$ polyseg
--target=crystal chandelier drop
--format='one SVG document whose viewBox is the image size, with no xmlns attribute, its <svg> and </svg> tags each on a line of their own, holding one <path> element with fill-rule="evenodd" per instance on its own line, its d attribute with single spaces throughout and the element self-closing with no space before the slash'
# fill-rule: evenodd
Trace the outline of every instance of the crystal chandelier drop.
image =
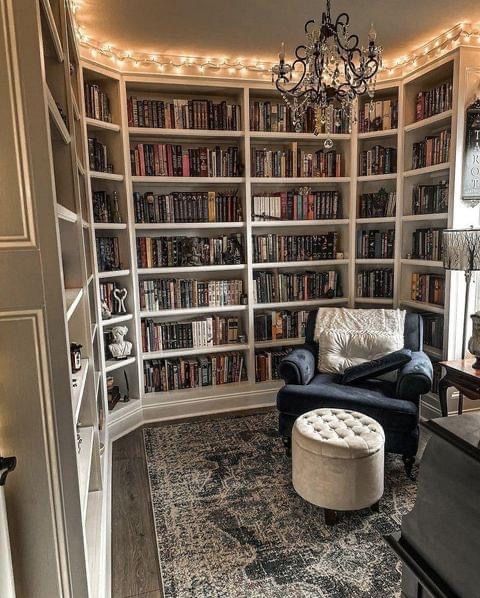
<svg viewBox="0 0 480 598">
<path fill-rule="evenodd" d="M 381 66 L 382 47 L 376 44 L 376 33 L 372 26 L 368 35 L 368 46 L 359 48 L 359 35 L 349 33 L 350 16 L 346 13 L 342 13 L 334 20 L 331 15 L 330 0 L 326 1 L 326 9 L 322 14 L 321 25 L 316 24 L 314 20 L 307 21 L 305 25 L 306 44 L 297 46 L 295 53 L 295 59 L 292 64 L 285 63 L 285 47 L 283 42 L 279 56 L 279 63 L 272 68 L 272 79 L 292 113 L 293 123 L 297 132 L 302 132 L 305 115 L 309 109 L 313 109 L 314 121 L 314 134 L 318 135 L 323 130 L 329 137 L 343 119 L 347 121 L 349 132 L 356 119 L 358 97 L 367 93 L 371 101 L 374 96 L 377 74 Z M 328 138 L 325 142 L 325 147 L 332 147 L 332 140 Z"/>
</svg>

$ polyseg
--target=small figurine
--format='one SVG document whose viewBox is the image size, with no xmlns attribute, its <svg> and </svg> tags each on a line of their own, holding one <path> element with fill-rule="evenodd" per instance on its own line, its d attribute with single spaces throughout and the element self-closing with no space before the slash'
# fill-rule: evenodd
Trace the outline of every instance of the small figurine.
<svg viewBox="0 0 480 598">
<path fill-rule="evenodd" d="M 106 301 L 104 299 L 101 304 L 101 315 L 103 320 L 109 319 L 112 317 L 112 313 Z"/>
<path fill-rule="evenodd" d="M 124 336 L 128 333 L 128 328 L 125 326 L 116 326 L 112 328 L 111 334 L 113 335 L 114 342 L 109 345 L 109 349 L 113 358 L 119 360 L 125 359 L 131 354 L 132 348 L 132 343 L 124 339 Z"/>
<path fill-rule="evenodd" d="M 122 288 L 116 288 L 113 292 L 113 296 L 116 303 L 115 314 L 123 314 L 127 313 L 127 309 L 125 303 L 128 292 L 126 288 L 120 289 Z"/>
</svg>

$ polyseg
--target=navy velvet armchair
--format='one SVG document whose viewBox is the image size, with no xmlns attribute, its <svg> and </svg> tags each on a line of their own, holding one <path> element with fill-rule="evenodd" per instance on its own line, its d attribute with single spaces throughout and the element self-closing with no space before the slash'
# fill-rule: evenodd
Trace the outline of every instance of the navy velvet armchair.
<svg viewBox="0 0 480 598">
<path fill-rule="evenodd" d="M 349 409 L 360 412 L 372 417 L 383 426 L 386 437 L 385 451 L 402 455 L 406 471 L 410 477 L 418 447 L 419 433 L 419 403 L 421 395 L 430 391 L 432 384 L 432 365 L 429 358 L 423 351 L 423 323 L 420 314 L 406 313 L 404 334 L 404 348 L 412 350 L 412 360 L 400 369 L 395 382 L 378 379 L 363 380 L 353 385 L 344 385 L 339 382 L 342 375 L 319 373 L 317 368 L 318 358 L 318 346 L 313 338 L 317 311 L 311 311 L 307 323 L 305 345 L 295 349 L 279 364 L 279 373 L 285 384 L 280 390 L 277 396 L 277 408 L 279 412 L 279 431 L 288 452 L 290 452 L 292 427 L 297 417 L 311 410 L 324 407 Z"/>
</svg>

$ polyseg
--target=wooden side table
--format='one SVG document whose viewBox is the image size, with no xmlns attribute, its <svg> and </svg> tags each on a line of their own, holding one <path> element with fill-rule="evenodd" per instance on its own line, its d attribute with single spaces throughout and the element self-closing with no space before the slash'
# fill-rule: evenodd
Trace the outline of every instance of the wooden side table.
<svg viewBox="0 0 480 598">
<path fill-rule="evenodd" d="M 480 400 L 480 371 L 472 368 L 475 358 L 462 360 L 444 361 L 438 363 L 446 369 L 446 373 L 439 382 L 439 396 L 442 416 L 448 416 L 447 399 L 447 391 L 449 387 L 454 387 L 460 392 L 458 407 L 458 414 L 461 414 L 463 409 L 463 397 L 465 396 L 472 400 Z"/>
</svg>

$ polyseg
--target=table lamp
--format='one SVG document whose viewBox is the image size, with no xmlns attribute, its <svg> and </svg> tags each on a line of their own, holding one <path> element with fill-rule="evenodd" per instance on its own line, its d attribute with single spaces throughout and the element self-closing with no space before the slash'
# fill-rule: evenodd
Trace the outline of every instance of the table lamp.
<svg viewBox="0 0 480 598">
<path fill-rule="evenodd" d="M 443 231 L 443 265 L 446 270 L 464 271 L 466 286 L 462 343 L 462 359 L 465 359 L 466 339 L 470 287 L 472 276 L 472 272 L 480 270 L 480 229 L 471 227 L 464 229 L 447 229 Z"/>
</svg>

